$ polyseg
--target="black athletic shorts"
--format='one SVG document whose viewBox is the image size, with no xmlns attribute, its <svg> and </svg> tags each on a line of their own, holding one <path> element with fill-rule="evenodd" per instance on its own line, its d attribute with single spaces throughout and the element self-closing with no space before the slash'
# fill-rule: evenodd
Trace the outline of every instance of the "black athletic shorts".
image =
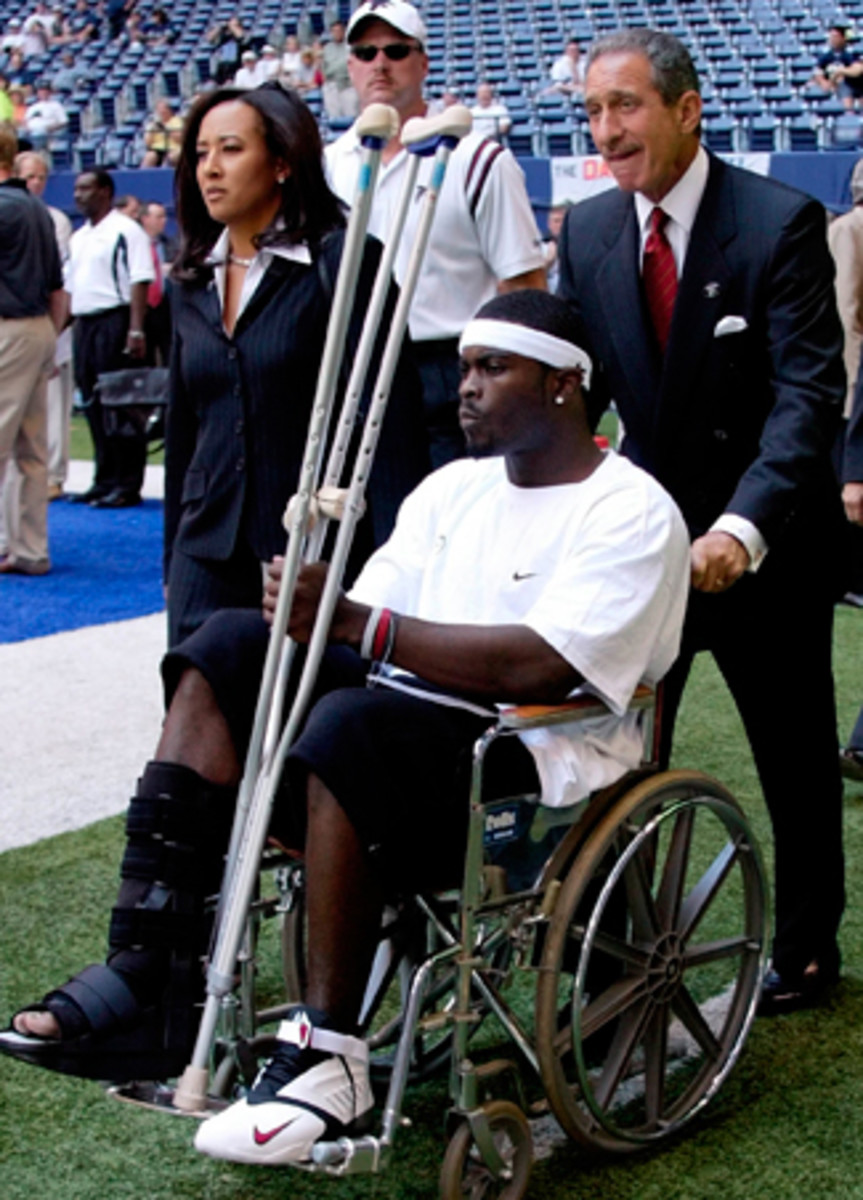
<svg viewBox="0 0 863 1200">
<path fill-rule="evenodd" d="M 352 651 L 333 646 L 326 653 L 307 720 L 288 756 L 282 788 L 276 803 L 271 831 L 286 843 L 302 849 L 305 825 L 305 778 L 311 771 L 328 787 L 352 822 L 384 884 L 396 890 L 415 891 L 459 882 L 463 865 L 473 744 L 494 719 L 412 696 L 384 686 L 367 687 L 367 664 Z M 210 683 L 242 759 L 250 733 L 268 639 L 268 628 L 256 610 L 227 610 L 217 613 L 163 659 L 163 676 L 168 704 L 186 666 L 195 666 Z M 517 738 L 510 737 L 493 744 L 486 762 L 486 796 L 539 791 L 533 759 Z"/>
</svg>

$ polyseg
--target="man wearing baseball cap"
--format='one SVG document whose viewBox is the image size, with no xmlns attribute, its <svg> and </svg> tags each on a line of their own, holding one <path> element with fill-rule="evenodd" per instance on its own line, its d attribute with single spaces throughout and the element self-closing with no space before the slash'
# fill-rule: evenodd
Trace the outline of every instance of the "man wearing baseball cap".
<svg viewBox="0 0 863 1200">
<path fill-rule="evenodd" d="M 464 439 L 458 424 L 458 336 L 476 309 L 499 291 L 545 287 L 544 256 L 521 170 L 511 153 L 495 141 L 472 132 L 453 151 L 438 205 L 425 260 L 411 308 L 409 325 L 423 385 L 432 464 L 437 467 L 464 452 Z M 402 122 L 429 114 L 422 90 L 428 70 L 427 31 L 416 7 L 402 0 L 366 0 L 353 14 L 348 24 L 349 72 L 362 109 L 373 103 L 387 103 L 396 109 Z M 369 230 L 383 241 L 387 237 L 402 190 L 408 157 L 397 135 L 384 149 Z M 347 203 L 353 199 L 361 155 L 360 141 L 352 128 L 325 150 L 333 190 Z M 403 280 L 425 189 L 432 170 L 432 160 L 424 158 L 395 265 L 396 281 Z"/>
</svg>

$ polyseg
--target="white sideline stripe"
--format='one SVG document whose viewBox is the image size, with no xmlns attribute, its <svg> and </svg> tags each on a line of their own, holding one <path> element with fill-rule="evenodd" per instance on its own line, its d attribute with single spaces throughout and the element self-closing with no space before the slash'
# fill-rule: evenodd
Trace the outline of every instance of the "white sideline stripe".
<svg viewBox="0 0 863 1200">
<path fill-rule="evenodd" d="M 3 747 L 0 759 L 0 852 L 78 828 L 124 810 L 145 762 L 152 756 L 162 721 L 161 685 L 158 666 L 165 647 L 165 617 L 163 613 L 0 646 L 0 725 Z"/>
<path fill-rule="evenodd" d="M 85 460 L 70 460 L 66 481 L 64 485 L 64 491 L 73 494 L 86 491 L 91 485 L 93 481 L 93 463 Z M 146 498 L 162 499 L 164 494 L 164 469 L 162 465 L 147 464 L 144 483 L 141 494 Z"/>
<path fill-rule="evenodd" d="M 163 716 L 159 663 L 165 647 L 165 614 L 94 626 L 0 646 L 0 725 L 3 747 L 0 763 L 0 852 L 78 828 L 125 810 L 144 763 L 152 756 Z M 65 486 L 68 493 L 84 492 L 91 484 L 93 467 L 90 461 L 71 460 Z M 142 494 L 155 499 L 163 497 L 164 467 L 148 464 Z"/>
</svg>

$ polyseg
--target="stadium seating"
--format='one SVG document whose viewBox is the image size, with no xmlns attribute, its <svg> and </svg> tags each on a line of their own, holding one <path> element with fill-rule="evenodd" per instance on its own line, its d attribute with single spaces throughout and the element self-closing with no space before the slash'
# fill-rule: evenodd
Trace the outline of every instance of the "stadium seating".
<svg viewBox="0 0 863 1200">
<path fill-rule="evenodd" d="M 690 47 L 704 83 L 706 140 L 711 147 L 741 150 L 859 147 L 861 122 L 811 83 L 817 54 L 826 45 L 826 27 L 837 18 L 863 25 L 863 0 L 569 0 L 426 0 L 424 14 L 429 30 L 430 96 L 454 85 L 470 101 L 480 80 L 492 81 L 514 117 L 509 143 L 517 154 L 553 155 L 592 151 L 593 146 L 581 104 L 575 99 L 550 90 L 550 68 L 570 37 L 586 44 L 599 34 L 619 27 L 652 24 L 679 35 Z M 351 0 L 256 0 L 180 0 L 168 7 L 174 41 L 155 46 L 101 38 L 76 49 L 80 86 L 63 97 L 70 115 L 68 131 L 52 145 L 56 164 L 102 163 L 133 167 L 142 158 L 144 125 L 156 99 L 163 95 L 182 106 L 210 79 L 213 64 L 206 32 L 216 23 L 238 14 L 258 49 L 268 40 L 279 44 L 287 33 L 318 34 L 337 11 L 346 19 Z M 26 64 L 33 79 L 55 73 L 63 47 L 56 47 Z M 0 31 L 12 17 L 26 18 L 32 8 L 31 0 L 0 0 Z M 327 139 L 340 133 L 341 123 L 328 123 L 317 92 L 308 98 Z M 145 23 L 160 0 L 140 0 L 136 8 Z"/>
</svg>

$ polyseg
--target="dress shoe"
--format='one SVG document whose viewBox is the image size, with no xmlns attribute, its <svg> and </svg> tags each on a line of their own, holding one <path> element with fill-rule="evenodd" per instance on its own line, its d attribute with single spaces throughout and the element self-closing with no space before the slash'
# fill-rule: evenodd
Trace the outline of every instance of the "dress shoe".
<svg viewBox="0 0 863 1200">
<path fill-rule="evenodd" d="M 857 781 L 863 781 L 863 751 L 848 747 L 840 750 L 840 769 L 843 777 Z"/>
<path fill-rule="evenodd" d="M 91 507 L 103 509 L 116 509 L 132 507 L 142 504 L 140 495 L 116 489 L 90 502 Z"/>
<path fill-rule="evenodd" d="M 97 485 L 93 485 L 86 491 L 82 493 L 71 494 L 68 498 L 71 503 L 80 504 L 91 504 L 95 501 L 104 497 L 108 494 L 108 489 Z"/>
<path fill-rule="evenodd" d="M 818 1004 L 839 980 L 839 966 L 822 967 L 817 961 L 813 961 L 800 976 L 782 976 L 773 967 L 768 970 L 763 980 L 757 1010 L 758 1016 L 774 1016 L 792 1012 Z"/>
<path fill-rule="evenodd" d="M 0 560 L 0 575 L 15 574 L 29 576 L 42 576 L 50 572 L 50 560 L 46 558 L 34 560 L 19 559 L 9 556 Z"/>
</svg>

